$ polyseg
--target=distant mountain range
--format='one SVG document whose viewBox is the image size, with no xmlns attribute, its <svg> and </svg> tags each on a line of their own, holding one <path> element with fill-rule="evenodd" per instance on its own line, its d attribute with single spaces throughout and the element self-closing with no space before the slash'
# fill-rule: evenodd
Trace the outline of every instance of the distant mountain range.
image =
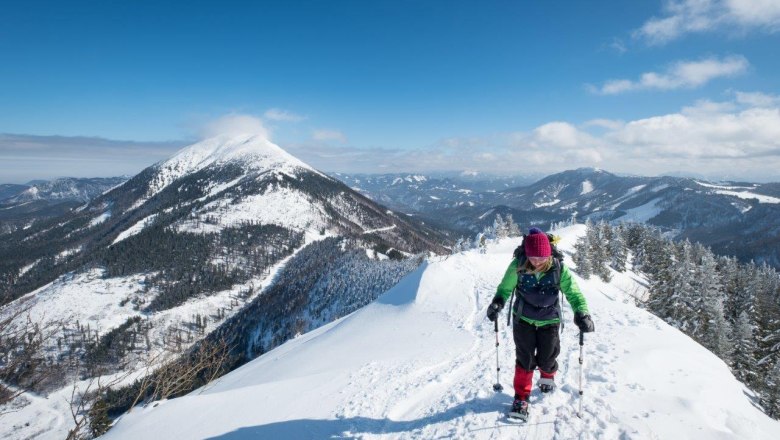
<svg viewBox="0 0 780 440">
<path fill-rule="evenodd" d="M 712 247 L 717 253 L 737 256 L 741 259 L 765 262 L 776 267 L 780 266 L 780 183 L 710 182 L 692 178 L 619 176 L 600 169 L 583 168 L 554 174 L 532 183 L 500 188 L 508 182 L 486 180 L 479 184 L 484 187 L 494 184 L 490 189 L 476 190 L 475 184 L 452 180 L 444 182 L 421 175 L 357 176 L 338 176 L 366 195 L 402 211 L 413 212 L 430 223 L 463 235 L 475 232 L 492 223 L 496 214 L 511 214 L 516 222 L 525 227 L 536 225 L 544 226 L 574 217 L 581 220 L 634 221 L 655 225 L 677 239 L 691 239 Z"/>
<path fill-rule="evenodd" d="M 60 216 L 77 207 L 82 205 L 112 188 L 126 181 L 128 177 L 114 177 L 110 178 L 61 178 L 49 181 L 39 181 L 31 182 L 27 185 L 7 184 L 0 185 L 0 235 L 21 228 L 28 227 L 35 222 Z"/>
</svg>

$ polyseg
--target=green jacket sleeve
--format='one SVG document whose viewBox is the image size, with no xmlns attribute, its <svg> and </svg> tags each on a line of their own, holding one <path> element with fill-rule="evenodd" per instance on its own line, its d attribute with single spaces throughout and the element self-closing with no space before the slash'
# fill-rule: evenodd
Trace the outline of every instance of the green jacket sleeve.
<svg viewBox="0 0 780 440">
<path fill-rule="evenodd" d="M 567 266 L 562 265 L 561 272 L 560 288 L 563 293 L 575 312 L 589 313 L 585 298 L 576 282 L 573 278 Z"/>
<path fill-rule="evenodd" d="M 506 270 L 502 280 L 497 289 L 495 297 L 500 297 L 506 302 L 510 297 L 517 284 L 517 259 L 513 259 L 509 266 Z"/>
</svg>

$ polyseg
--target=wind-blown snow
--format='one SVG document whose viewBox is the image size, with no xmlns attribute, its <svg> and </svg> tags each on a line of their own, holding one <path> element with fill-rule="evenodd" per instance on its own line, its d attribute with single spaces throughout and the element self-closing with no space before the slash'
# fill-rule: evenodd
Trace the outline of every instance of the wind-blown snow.
<svg viewBox="0 0 780 440">
<path fill-rule="evenodd" d="M 323 438 L 430 438 L 627 439 L 677 438 L 712 439 L 780 439 L 780 425 L 751 405 L 748 391 L 733 377 L 723 362 L 689 338 L 633 304 L 633 294 L 641 288 L 635 275 L 614 273 L 612 283 L 577 279 L 586 295 L 598 331 L 586 336 L 584 414 L 581 420 L 575 416 L 578 400 L 578 346 L 570 309 L 566 307 L 557 391 L 551 395 L 531 394 L 531 417 L 526 427 L 508 423 L 503 416 L 511 401 L 511 378 L 514 354 L 510 331 L 501 324 L 500 347 L 502 393 L 494 394 L 496 351 L 493 327 L 483 315 L 518 241 L 514 238 L 489 247 L 486 256 L 472 251 L 430 261 L 370 305 L 342 319 L 282 345 L 210 385 L 187 396 L 138 409 L 122 418 L 105 439 L 169 438 L 184 439 Z M 563 251 L 571 252 L 576 237 L 584 233 L 582 225 L 561 230 Z"/>
</svg>

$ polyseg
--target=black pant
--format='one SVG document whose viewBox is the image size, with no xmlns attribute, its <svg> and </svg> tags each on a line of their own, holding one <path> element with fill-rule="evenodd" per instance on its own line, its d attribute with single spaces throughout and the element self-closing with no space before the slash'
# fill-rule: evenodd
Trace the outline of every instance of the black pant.
<svg viewBox="0 0 780 440">
<path fill-rule="evenodd" d="M 516 362 L 518 366 L 526 370 L 531 371 L 537 367 L 542 371 L 548 373 L 555 373 L 559 367 L 556 359 L 560 352 L 559 328 L 559 324 L 555 324 L 539 327 L 537 327 L 520 319 L 513 324 L 513 336 L 516 347 Z"/>
</svg>

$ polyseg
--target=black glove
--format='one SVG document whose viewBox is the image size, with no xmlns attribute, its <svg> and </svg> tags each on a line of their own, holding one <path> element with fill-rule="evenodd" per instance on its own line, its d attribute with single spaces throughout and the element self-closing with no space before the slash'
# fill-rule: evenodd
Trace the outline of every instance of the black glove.
<svg viewBox="0 0 780 440">
<path fill-rule="evenodd" d="M 579 328 L 582 333 L 592 332 L 595 331 L 594 324 L 589 314 L 586 314 L 582 312 L 576 312 L 574 317 L 574 321 L 575 325 Z"/>
<path fill-rule="evenodd" d="M 496 320 L 499 314 L 503 308 L 505 301 L 502 297 L 496 295 L 488 308 L 486 313 L 488 318 L 491 322 Z"/>
</svg>

